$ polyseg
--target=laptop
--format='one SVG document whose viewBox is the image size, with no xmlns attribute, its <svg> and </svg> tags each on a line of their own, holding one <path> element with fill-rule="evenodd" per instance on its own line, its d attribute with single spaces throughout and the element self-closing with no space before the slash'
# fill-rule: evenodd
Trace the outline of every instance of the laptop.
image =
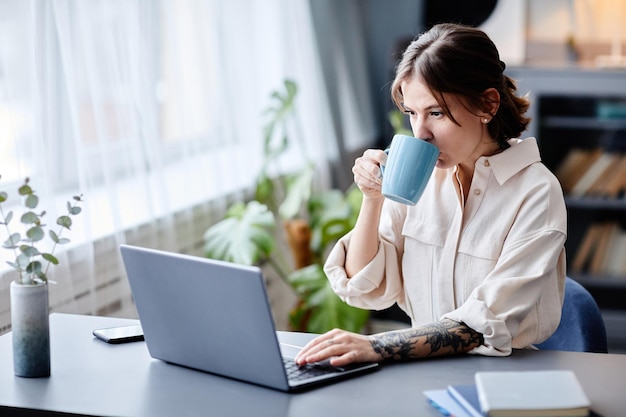
<svg viewBox="0 0 626 417">
<path fill-rule="evenodd" d="M 290 391 L 308 388 L 376 369 L 377 363 L 361 363 L 337 369 L 327 364 L 314 364 L 299 368 L 292 360 L 302 347 L 279 343 L 262 273 L 260 268 L 204 258 L 121 244 L 121 253 L 149 353 L 152 357 L 170 363 L 279 390 Z M 293 367 L 298 375 L 290 377 Z"/>
</svg>

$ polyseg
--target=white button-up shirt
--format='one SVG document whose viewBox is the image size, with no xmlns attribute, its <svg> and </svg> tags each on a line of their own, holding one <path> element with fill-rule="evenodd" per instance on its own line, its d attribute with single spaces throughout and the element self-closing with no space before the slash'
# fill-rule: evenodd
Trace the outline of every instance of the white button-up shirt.
<svg viewBox="0 0 626 417">
<path fill-rule="evenodd" d="M 379 249 L 372 261 L 352 278 L 348 278 L 344 270 L 346 249 L 350 243 L 351 233 L 343 237 L 330 253 L 324 269 L 335 292 L 349 304 L 366 309 L 384 309 L 396 303 L 410 316 L 414 327 L 447 318 L 461 322 L 484 335 L 484 344 L 471 352 L 497 356 L 510 354 L 513 348 L 525 348 L 550 336 L 559 324 L 564 290 L 565 270 L 566 211 L 562 190 L 557 179 L 541 162 L 536 140 L 530 138 L 525 140 L 510 140 L 511 147 L 496 155 L 478 158 L 465 207 L 461 204 L 455 186 L 455 169 L 435 169 L 423 196 L 415 206 L 408 206 L 385 200 L 379 229 Z"/>
</svg>

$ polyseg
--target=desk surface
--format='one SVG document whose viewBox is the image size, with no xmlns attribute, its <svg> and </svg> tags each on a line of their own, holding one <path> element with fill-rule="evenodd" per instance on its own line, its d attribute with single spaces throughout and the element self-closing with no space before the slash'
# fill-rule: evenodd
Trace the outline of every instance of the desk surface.
<svg viewBox="0 0 626 417">
<path fill-rule="evenodd" d="M 36 410 L 46 410 L 70 414 L 108 416 L 243 416 L 248 415 L 277 417 L 335 415 L 354 416 L 442 416 L 426 402 L 422 390 L 444 388 L 450 384 L 473 383 L 474 372 L 491 370 L 571 369 L 576 373 L 592 403 L 594 411 L 604 417 L 616 417 L 626 415 L 626 355 L 541 351 L 515 351 L 510 357 L 498 358 L 471 355 L 385 365 L 375 372 L 296 394 L 289 394 L 172 365 L 150 358 L 144 342 L 116 345 L 108 345 L 92 337 L 92 329 L 134 323 L 134 320 L 60 314 L 52 314 L 51 319 L 51 334 L 52 374 L 51 378 L 31 379 L 14 377 L 13 370 L 10 333 L 0 337 L 0 415 L 11 409 L 11 415 L 52 415 L 48 413 L 37 414 Z M 311 335 L 280 332 L 281 339 L 295 344 L 304 342 Z"/>
</svg>

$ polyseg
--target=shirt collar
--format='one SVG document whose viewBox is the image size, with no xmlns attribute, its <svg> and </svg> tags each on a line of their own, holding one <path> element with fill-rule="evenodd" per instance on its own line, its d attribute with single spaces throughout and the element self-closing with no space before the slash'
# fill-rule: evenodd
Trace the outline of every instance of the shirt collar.
<svg viewBox="0 0 626 417">
<path fill-rule="evenodd" d="M 540 155 L 536 139 L 533 137 L 525 139 L 512 139 L 508 141 L 511 146 L 505 150 L 493 156 L 481 157 L 477 162 L 483 163 L 487 159 L 497 181 L 501 186 L 509 179 L 525 168 L 534 163 L 542 161 Z"/>
</svg>

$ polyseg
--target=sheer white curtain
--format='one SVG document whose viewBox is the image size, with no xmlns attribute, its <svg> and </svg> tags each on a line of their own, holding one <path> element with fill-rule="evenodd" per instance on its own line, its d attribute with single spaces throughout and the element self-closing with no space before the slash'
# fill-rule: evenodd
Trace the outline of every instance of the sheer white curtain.
<svg viewBox="0 0 626 417">
<path fill-rule="evenodd" d="M 53 311 L 125 315 L 134 312 L 118 255 L 118 244 L 126 242 L 182 252 L 201 253 L 201 240 L 206 227 L 220 218 L 227 201 L 242 197 L 260 168 L 263 112 L 270 104 L 270 93 L 279 88 L 287 77 L 298 83 L 298 122 L 294 131 L 299 146 L 293 146 L 280 165 L 287 171 L 310 159 L 318 164 L 321 184 L 328 184 L 326 164 L 337 158 L 338 151 L 307 0 L 50 0 L 0 0 L 0 188 L 15 197 L 17 184 L 28 175 L 52 221 L 71 195 L 83 193 L 83 210 L 69 236 L 73 242 L 58 254 L 62 265 L 52 273 L 57 285 L 51 287 L 51 304 Z M 8 287 L 12 274 L 0 267 L 0 331 L 5 330 L 9 319 Z"/>
</svg>

